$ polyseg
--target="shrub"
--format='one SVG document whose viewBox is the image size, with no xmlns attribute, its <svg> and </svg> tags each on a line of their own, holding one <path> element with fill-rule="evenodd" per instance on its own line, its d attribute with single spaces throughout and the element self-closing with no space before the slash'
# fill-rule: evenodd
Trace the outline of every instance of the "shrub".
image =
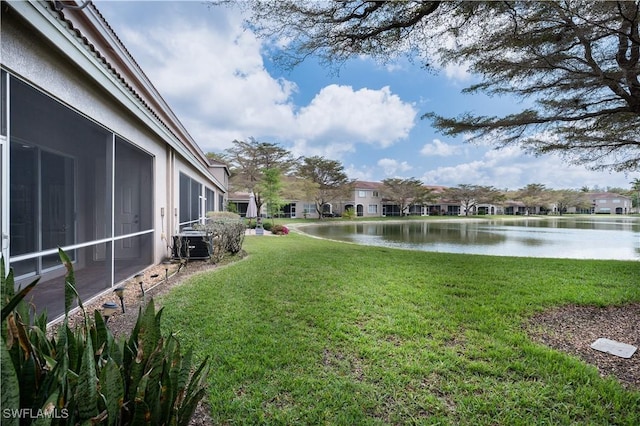
<svg viewBox="0 0 640 426">
<path fill-rule="evenodd" d="M 278 224 L 276 224 L 272 226 L 271 231 L 273 234 L 278 235 L 288 235 L 289 231 L 289 230 L 286 226 Z"/>
<path fill-rule="evenodd" d="M 351 208 L 348 208 L 343 214 L 343 218 L 350 220 L 355 219 L 357 216 L 355 209 Z"/>
<path fill-rule="evenodd" d="M 237 205 L 235 202 L 229 201 L 228 200 L 226 207 L 226 209 L 227 211 L 237 213 Z"/>
<path fill-rule="evenodd" d="M 54 337 L 48 338 L 46 313 L 32 320 L 32 311 L 23 299 L 36 284 L 37 280 L 15 294 L 13 270 L 5 277 L 4 258 L 0 266 L 2 297 L 1 391 L 2 395 L 3 425 L 33 424 L 70 425 L 99 423 L 108 425 L 163 424 L 187 425 L 204 393 L 208 369 L 206 359 L 192 372 L 192 354 L 190 350 L 183 355 L 178 341 L 173 334 L 162 337 L 160 327 L 161 310 L 156 314 L 153 299 L 138 315 L 136 324 L 129 337 L 124 336 L 116 340 L 109 330 L 100 312 L 96 310 L 92 322 L 80 300 L 78 301 L 84 320 L 72 331 L 69 326 L 68 314 L 74 299 L 78 297 L 72 263 L 61 249 L 60 257 L 67 269 L 65 280 L 65 318 Z"/>
<path fill-rule="evenodd" d="M 263 225 L 263 229 L 267 231 L 271 231 L 274 224 L 270 222 L 264 222 Z"/>
<path fill-rule="evenodd" d="M 227 215 L 213 215 L 208 217 L 205 224 L 199 224 L 194 226 L 195 230 L 203 231 L 206 235 L 204 238 L 209 247 L 209 251 L 212 263 L 217 263 L 221 261 L 227 253 L 236 254 L 242 249 L 246 228 L 245 224 L 239 215 L 231 213 Z M 230 213 L 228 212 L 214 212 L 217 213 Z"/>
<path fill-rule="evenodd" d="M 210 211 L 206 213 L 206 217 L 209 219 L 216 220 L 240 220 L 241 216 L 238 214 L 234 212 L 228 211 Z"/>
</svg>

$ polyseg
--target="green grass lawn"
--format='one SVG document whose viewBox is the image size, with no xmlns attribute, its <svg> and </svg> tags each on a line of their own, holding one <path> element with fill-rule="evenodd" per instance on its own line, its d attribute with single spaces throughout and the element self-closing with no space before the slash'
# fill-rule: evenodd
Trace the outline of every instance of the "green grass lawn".
<svg viewBox="0 0 640 426">
<path fill-rule="evenodd" d="M 533 313 L 564 304 L 612 305 L 640 300 L 640 262 L 515 258 L 432 253 L 361 246 L 320 240 L 293 233 L 284 237 L 246 237 L 244 246 L 249 258 L 195 277 L 162 298 L 164 328 L 178 333 L 184 345 L 193 345 L 198 357 L 211 356 L 209 400 L 215 424 L 334 424 L 338 425 L 405 424 L 525 425 L 540 424 L 640 424 L 640 392 L 626 390 L 614 379 L 601 379 L 596 369 L 577 359 L 531 341 L 521 327 Z"/>
</svg>

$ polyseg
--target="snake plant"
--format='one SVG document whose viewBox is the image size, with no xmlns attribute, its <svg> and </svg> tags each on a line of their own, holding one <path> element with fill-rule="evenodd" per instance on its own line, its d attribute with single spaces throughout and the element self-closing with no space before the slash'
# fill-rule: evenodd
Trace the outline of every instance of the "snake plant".
<svg viewBox="0 0 640 426">
<path fill-rule="evenodd" d="M 37 280 L 17 292 L 12 269 L 5 275 L 4 258 L 0 265 L 1 279 L 2 332 L 1 357 L 1 416 L 3 425 L 48 425 L 103 424 L 111 426 L 134 425 L 187 425 L 198 403 L 205 395 L 209 361 L 203 360 L 194 370 L 192 350 L 183 351 L 174 334 L 162 335 L 160 326 L 162 310 L 156 312 L 153 299 L 139 312 L 136 323 L 130 335 L 115 339 L 100 312 L 96 310 L 91 317 L 81 302 L 76 291 L 72 262 L 63 251 L 59 250 L 60 259 L 67 269 L 65 280 L 65 319 L 54 333 L 48 333 L 46 313 L 36 317 L 32 308 L 24 298 L 37 284 Z M 76 298 L 82 313 L 82 322 L 72 329 L 69 324 L 69 313 Z"/>
</svg>

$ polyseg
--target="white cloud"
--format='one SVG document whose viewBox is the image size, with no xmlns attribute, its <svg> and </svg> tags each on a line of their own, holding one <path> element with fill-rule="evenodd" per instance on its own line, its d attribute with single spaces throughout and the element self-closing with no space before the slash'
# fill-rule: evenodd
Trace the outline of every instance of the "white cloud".
<svg viewBox="0 0 640 426">
<path fill-rule="evenodd" d="M 438 33 L 438 42 L 430 46 L 424 46 L 426 53 L 426 57 L 430 58 L 429 62 L 436 69 L 444 72 L 447 79 L 455 83 L 469 81 L 473 76 L 469 71 L 470 63 L 466 62 L 460 63 L 456 63 L 443 60 L 439 48 L 443 46 L 448 49 L 456 49 L 461 40 L 465 44 L 464 39 L 464 35 L 460 35 L 456 38 L 446 31 L 450 26 L 450 22 L 448 19 L 439 23 L 433 22 L 434 27 L 430 28 L 435 34 Z"/>
<path fill-rule="evenodd" d="M 180 119 L 184 122 L 188 120 L 198 127 L 210 126 L 212 132 L 231 131 L 242 128 L 242 133 L 256 134 L 267 131 L 272 132 L 278 129 L 277 125 L 290 127 L 294 120 L 293 107 L 290 103 L 291 96 L 296 90 L 295 83 L 282 79 L 273 79 L 264 67 L 261 51 L 261 44 L 252 33 L 242 30 L 240 20 L 221 28 L 200 22 L 190 22 L 177 18 L 172 21 L 162 23 L 155 27 L 128 28 L 120 32 L 121 36 L 147 74 L 173 108 L 180 111 Z"/>
<path fill-rule="evenodd" d="M 220 128 L 212 126 L 201 120 L 197 119 L 188 118 L 180 120 L 185 126 L 190 134 L 198 144 L 204 152 L 215 151 L 219 151 L 232 147 L 232 140 L 244 140 L 249 138 L 253 134 L 245 134 L 239 129 Z"/>
<path fill-rule="evenodd" d="M 465 142 L 471 140 L 474 136 L 473 134 L 469 133 L 464 133 L 462 136 L 462 137 Z"/>
<path fill-rule="evenodd" d="M 628 186 L 621 175 L 614 175 L 604 172 L 594 172 L 582 167 L 569 165 L 562 159 L 553 155 L 534 157 L 525 154 L 518 147 L 508 147 L 500 150 L 490 150 L 484 153 L 480 159 L 452 166 L 441 167 L 428 171 L 421 178 L 427 184 L 438 184 L 448 186 L 455 186 L 468 183 L 492 186 L 501 189 L 508 189 L 513 190 L 521 188 L 530 183 L 539 183 L 554 189 L 576 189 L 586 186 L 590 187 L 601 186 Z"/>
<path fill-rule="evenodd" d="M 423 147 L 420 152 L 421 155 L 428 156 L 437 156 L 446 157 L 459 154 L 463 148 L 461 146 L 451 145 L 444 142 L 438 139 L 434 139 L 432 143 L 426 144 Z"/>
<path fill-rule="evenodd" d="M 470 183 L 482 185 L 489 185 L 494 183 L 485 182 L 488 178 L 486 171 L 486 164 L 481 161 L 472 161 L 474 162 L 465 163 L 453 166 L 440 167 L 434 170 L 428 172 L 423 175 L 422 179 L 425 184 L 432 184 L 450 186 L 456 186 L 462 184 L 468 184 Z"/>
<path fill-rule="evenodd" d="M 385 176 L 393 176 L 397 173 L 401 172 L 405 172 L 411 170 L 412 166 L 407 163 L 406 161 L 400 162 L 394 159 L 385 158 L 378 160 L 377 165 L 383 169 Z"/>
<path fill-rule="evenodd" d="M 355 148 L 353 144 L 349 143 L 331 143 L 319 144 L 309 143 L 309 141 L 305 139 L 298 139 L 294 141 L 290 150 L 294 156 L 319 156 L 332 159 L 340 159 L 346 154 L 355 152 Z"/>
<path fill-rule="evenodd" d="M 451 80 L 456 80 L 454 81 L 462 82 L 470 80 L 472 77 L 471 73 L 468 70 L 468 64 L 462 64 L 461 65 L 455 64 L 449 64 L 444 67 L 444 72 L 447 78 Z"/>
<path fill-rule="evenodd" d="M 516 146 L 506 146 L 508 147 L 490 149 L 483 154 L 483 156 L 485 159 L 493 164 L 506 161 L 510 161 L 514 159 L 519 159 L 521 160 L 525 158 L 529 160 L 533 159 L 535 157 L 528 156 L 520 147 Z"/>
<path fill-rule="evenodd" d="M 397 62 L 393 63 L 390 63 L 384 64 L 384 69 L 388 72 L 394 72 L 405 69 L 403 68 L 405 67 Z"/>
<path fill-rule="evenodd" d="M 119 33 L 147 74 L 169 103 L 204 151 L 222 150 L 230 146 L 232 140 L 252 136 L 292 143 L 300 155 L 321 155 L 336 159 L 343 153 L 352 151 L 356 144 L 369 144 L 380 147 L 388 147 L 408 136 L 415 123 L 417 111 L 414 106 L 403 101 L 388 88 L 355 90 L 351 87 L 332 84 L 321 89 L 306 106 L 299 107 L 293 104 L 292 97 L 297 91 L 297 84 L 283 78 L 276 79 L 266 70 L 262 56 L 262 41 L 249 31 L 243 29 L 239 18 L 230 13 L 226 25 L 214 26 L 197 20 L 193 22 L 177 18 L 154 27 L 126 28 Z"/>
<path fill-rule="evenodd" d="M 329 139 L 343 138 L 347 141 L 364 142 L 384 147 L 388 147 L 400 139 L 406 138 L 414 124 L 417 112 L 413 106 L 404 102 L 396 95 L 392 94 L 389 87 L 384 87 L 378 90 L 374 90 L 366 88 L 354 91 L 352 87 L 332 84 L 321 89 L 308 106 L 301 109 L 297 117 L 300 134 L 309 139 Z"/>
<path fill-rule="evenodd" d="M 365 181 L 374 181 L 375 170 L 368 166 L 367 165 L 359 167 L 353 164 L 349 164 L 344 170 L 347 175 L 350 179 Z"/>
</svg>

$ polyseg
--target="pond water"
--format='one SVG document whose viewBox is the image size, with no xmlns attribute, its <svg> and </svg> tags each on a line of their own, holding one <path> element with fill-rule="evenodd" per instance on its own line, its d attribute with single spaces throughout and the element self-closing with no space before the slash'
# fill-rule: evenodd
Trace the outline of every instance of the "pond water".
<svg viewBox="0 0 640 426">
<path fill-rule="evenodd" d="M 346 223 L 332 221 L 326 224 L 302 226 L 300 230 L 313 236 L 361 244 L 426 251 L 511 256 L 588 259 L 640 260 L 640 218 L 624 217 L 579 217 L 568 217 L 479 220 L 462 218 L 453 220 L 419 220 Z"/>
</svg>

